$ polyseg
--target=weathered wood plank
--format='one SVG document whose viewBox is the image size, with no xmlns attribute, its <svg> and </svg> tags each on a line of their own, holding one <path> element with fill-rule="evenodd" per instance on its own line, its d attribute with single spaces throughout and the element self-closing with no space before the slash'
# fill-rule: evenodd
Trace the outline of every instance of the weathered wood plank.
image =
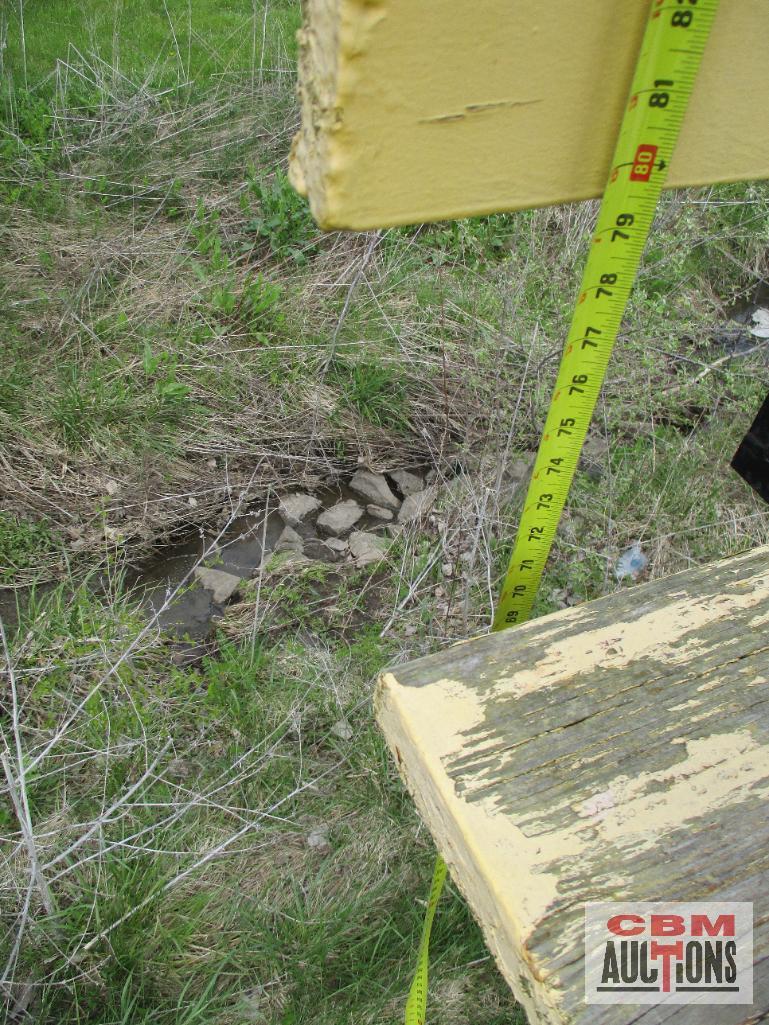
<svg viewBox="0 0 769 1025">
<path fill-rule="evenodd" d="M 382 676 L 377 687 L 377 715 L 415 801 L 485 933 L 489 946 L 533 1023 L 588 1025 L 735 1025 L 769 1018 L 769 547 L 654 582 L 417 660 Z M 601 1006 L 584 1004 L 582 934 L 585 902 L 627 900 L 747 900 L 755 903 L 754 1005 Z"/>
<path fill-rule="evenodd" d="M 451 3 L 429 0 L 307 0 L 300 40 L 301 130 L 294 143 L 290 174 L 296 189 L 309 196 L 313 213 L 321 226 L 363 229 L 531 207 L 598 196 L 602 193 L 649 6 L 638 0 L 553 0 L 546 4 L 523 0 L 486 0 L 482 3 Z M 766 59 L 769 15 L 767 0 L 722 0 L 669 174 L 667 187 L 769 177 L 769 120 L 761 113 L 769 108 L 769 63 Z"/>
</svg>

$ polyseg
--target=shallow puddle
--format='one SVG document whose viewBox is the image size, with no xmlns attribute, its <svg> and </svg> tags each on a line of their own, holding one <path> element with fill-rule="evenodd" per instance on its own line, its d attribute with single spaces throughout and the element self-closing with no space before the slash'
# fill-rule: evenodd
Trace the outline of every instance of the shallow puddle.
<svg viewBox="0 0 769 1025">
<path fill-rule="evenodd" d="M 202 556 L 210 549 L 215 536 L 201 532 L 186 539 L 160 548 L 152 559 L 129 574 L 129 585 L 141 592 L 141 602 L 154 613 L 158 613 L 158 623 L 165 630 L 179 638 L 204 639 L 211 630 L 214 617 L 222 612 L 222 607 L 214 602 L 211 592 L 205 589 L 194 579 L 193 570 L 198 564 L 249 579 L 261 564 L 264 552 L 272 551 L 285 525 L 275 512 L 265 517 L 263 510 L 236 518 L 223 534 L 214 550 L 201 561 Z M 188 578 L 179 592 L 171 599 L 172 593 Z"/>
<path fill-rule="evenodd" d="M 276 502 L 266 514 L 264 508 L 257 509 L 235 519 L 217 539 L 217 533 L 210 525 L 194 528 L 158 547 L 150 557 L 130 568 L 126 575 L 126 584 L 150 615 L 155 614 L 160 627 L 185 647 L 184 641 L 192 642 L 196 648 L 213 634 L 216 617 L 222 614 L 223 606 L 213 601 L 213 595 L 196 580 L 193 569 L 199 565 L 248 579 L 256 575 L 264 557 L 274 550 L 285 525 L 278 513 Z M 21 607 L 28 601 L 30 589 L 0 590 L 0 616 L 7 629 L 13 629 L 18 621 L 17 602 Z M 315 560 L 333 562 L 337 559 L 316 534 L 313 515 L 310 522 L 301 524 L 295 529 L 305 540 L 305 554 Z M 321 504 L 321 511 L 344 499 L 357 498 L 351 490 L 343 485 L 336 489 L 327 489 L 315 493 Z M 355 525 L 355 530 L 381 530 L 385 524 L 365 514 Z M 36 595 L 39 599 L 55 587 L 53 582 L 36 587 Z M 98 581 L 93 589 L 98 593 Z"/>
</svg>

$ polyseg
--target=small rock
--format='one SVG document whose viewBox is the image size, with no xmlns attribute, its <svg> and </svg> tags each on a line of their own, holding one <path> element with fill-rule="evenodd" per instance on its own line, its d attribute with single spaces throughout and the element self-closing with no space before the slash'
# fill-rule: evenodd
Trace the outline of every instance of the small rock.
<svg viewBox="0 0 769 1025">
<path fill-rule="evenodd" d="M 405 498 L 424 490 L 424 482 L 422 477 L 404 469 L 400 469 L 389 474 Z"/>
<path fill-rule="evenodd" d="M 303 553 L 306 557 L 312 561 L 324 563 L 333 563 L 339 561 L 340 557 L 337 553 L 328 548 L 324 541 L 317 538 L 312 538 L 305 541 Z"/>
<path fill-rule="evenodd" d="M 320 508 L 321 502 L 313 496 L 302 493 L 295 493 L 284 496 L 280 501 L 278 513 L 288 526 L 295 527 L 307 517 Z"/>
<path fill-rule="evenodd" d="M 501 477 L 499 473 L 499 463 L 496 457 L 494 461 L 494 474 L 499 483 L 497 498 L 503 504 L 514 502 L 523 494 L 528 483 L 536 456 L 535 452 L 524 452 L 510 459 L 502 468 Z"/>
<path fill-rule="evenodd" d="M 167 768 L 169 774 L 182 778 L 188 778 L 191 773 L 191 768 L 190 763 L 181 758 L 174 758 L 168 763 Z"/>
<path fill-rule="evenodd" d="M 752 326 L 748 328 L 750 334 L 759 339 L 769 339 L 769 310 L 762 308 L 758 308 L 751 314 Z"/>
<path fill-rule="evenodd" d="M 212 592 L 213 602 L 222 605 L 231 598 L 242 584 L 242 579 L 235 575 L 219 570 L 198 566 L 193 574 L 203 588 Z"/>
<path fill-rule="evenodd" d="M 330 732 L 341 739 L 347 741 L 351 740 L 353 736 L 353 730 L 347 719 L 339 719 L 331 728 Z"/>
<path fill-rule="evenodd" d="M 407 523 L 419 518 L 427 512 L 435 498 L 435 492 L 431 489 L 426 489 L 409 496 L 405 499 L 398 515 L 398 523 L 401 524 Z"/>
<path fill-rule="evenodd" d="M 389 509 L 373 504 L 369 504 L 366 508 L 367 513 L 374 518 L 385 521 L 391 521 L 395 514 Z"/>
<path fill-rule="evenodd" d="M 349 542 L 351 554 L 358 565 L 362 566 L 381 561 L 386 555 L 388 544 L 385 539 L 368 532 L 355 531 L 350 536 Z"/>
<path fill-rule="evenodd" d="M 648 563 L 648 559 L 643 553 L 639 542 L 636 542 L 620 554 L 615 567 L 615 575 L 619 581 L 626 577 L 630 577 L 635 580 L 642 574 Z"/>
<path fill-rule="evenodd" d="M 364 512 L 362 508 L 356 501 L 349 499 L 339 502 L 322 513 L 317 520 L 317 526 L 321 532 L 331 535 L 338 536 L 352 529 L 355 523 L 362 517 Z"/>
<path fill-rule="evenodd" d="M 331 537 L 326 539 L 324 543 L 326 547 L 330 549 L 331 551 L 341 555 L 347 552 L 349 545 L 347 541 L 339 538 Z"/>
<path fill-rule="evenodd" d="M 370 503 L 396 511 L 400 506 L 400 502 L 391 490 L 384 476 L 365 469 L 358 469 L 349 484 L 351 490 L 365 498 Z"/>
<path fill-rule="evenodd" d="M 330 849 L 330 843 L 328 837 L 329 826 L 325 825 L 321 825 L 312 829 L 307 838 L 307 843 L 309 847 L 320 851 L 325 851 Z"/>
<path fill-rule="evenodd" d="M 113 479 L 109 479 L 106 483 L 105 488 L 109 496 L 113 496 L 119 491 L 120 487 L 119 483 Z"/>
<path fill-rule="evenodd" d="M 217 462 L 215 458 L 209 458 L 206 462 L 206 467 L 213 470 L 217 468 Z"/>
<path fill-rule="evenodd" d="M 454 571 L 454 567 L 452 563 L 448 562 L 442 564 L 442 575 L 448 578 L 453 576 Z"/>
<path fill-rule="evenodd" d="M 199 502 L 191 494 L 188 498 L 188 505 L 192 508 L 197 508 Z"/>
<path fill-rule="evenodd" d="M 291 526 L 287 525 L 279 537 L 275 547 L 276 552 L 292 551 L 299 553 L 303 553 L 304 549 L 304 542 L 302 538 Z"/>
</svg>

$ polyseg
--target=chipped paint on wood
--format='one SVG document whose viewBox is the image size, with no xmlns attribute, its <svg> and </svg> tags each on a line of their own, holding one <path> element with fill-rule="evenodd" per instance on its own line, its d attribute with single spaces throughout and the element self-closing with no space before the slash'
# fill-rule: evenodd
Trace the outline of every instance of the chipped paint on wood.
<svg viewBox="0 0 769 1025">
<path fill-rule="evenodd" d="M 377 715 L 406 781 L 451 870 L 483 928 L 490 947 L 534 1025 L 652 1023 L 648 1010 L 637 1020 L 621 1009 L 588 1007 L 581 1000 L 581 911 L 586 900 L 745 899 L 756 902 L 755 958 L 769 960 L 769 815 L 769 638 L 762 626 L 769 615 L 769 547 L 718 563 L 657 581 L 420 659 L 381 677 L 376 694 Z M 669 1018 L 672 1025 L 723 1025 L 746 1021 L 751 1008 L 694 1009 L 680 1004 Z M 756 1007 L 769 1011 L 769 971 L 757 972 Z"/>
<path fill-rule="evenodd" d="M 603 189 L 649 5 L 633 0 L 552 0 L 548 4 L 506 0 L 448 4 L 435 0 L 306 0 L 304 25 L 299 35 L 302 126 L 293 146 L 290 173 L 296 189 L 309 196 L 314 216 L 323 227 L 365 229 L 531 207 L 598 196 Z M 766 177 L 769 173 L 769 119 L 755 115 L 769 106 L 769 69 L 764 46 L 769 34 L 769 4 L 764 0 L 722 0 L 669 174 L 668 187 Z"/>
</svg>

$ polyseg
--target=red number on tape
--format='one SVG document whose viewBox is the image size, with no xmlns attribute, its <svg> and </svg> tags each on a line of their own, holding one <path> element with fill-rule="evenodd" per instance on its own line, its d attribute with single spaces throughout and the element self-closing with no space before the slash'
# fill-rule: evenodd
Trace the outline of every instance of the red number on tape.
<svg viewBox="0 0 769 1025">
<path fill-rule="evenodd" d="M 640 145 L 636 151 L 631 172 L 629 177 L 631 181 L 649 181 L 653 169 L 658 147 L 653 145 Z"/>
</svg>

